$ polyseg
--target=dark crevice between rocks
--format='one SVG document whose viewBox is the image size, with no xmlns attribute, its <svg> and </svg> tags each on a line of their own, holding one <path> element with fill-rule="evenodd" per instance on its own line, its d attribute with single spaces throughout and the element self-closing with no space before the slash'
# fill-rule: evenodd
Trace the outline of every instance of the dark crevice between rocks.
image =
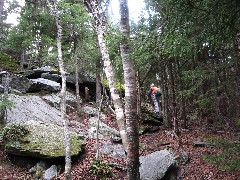
<svg viewBox="0 0 240 180">
<path fill-rule="evenodd" d="M 165 174 L 165 176 L 159 180 L 177 180 L 178 179 L 178 175 L 179 169 L 176 165 L 172 165 L 172 167 L 171 165 Z"/>
<path fill-rule="evenodd" d="M 65 163 L 65 157 L 61 157 L 49 159 L 44 159 L 35 157 L 31 157 L 15 155 L 7 154 L 7 158 L 9 163 L 13 164 L 18 167 L 25 168 L 29 170 L 37 164 L 38 162 L 43 161 L 47 164 L 48 167 L 55 165 L 61 169 L 60 173 L 62 173 L 64 171 Z M 79 155 L 73 156 L 71 157 L 72 165 L 76 164 L 80 161 L 84 160 L 84 159 L 86 156 L 87 152 L 84 146 L 80 149 L 82 149 L 81 153 Z"/>
</svg>

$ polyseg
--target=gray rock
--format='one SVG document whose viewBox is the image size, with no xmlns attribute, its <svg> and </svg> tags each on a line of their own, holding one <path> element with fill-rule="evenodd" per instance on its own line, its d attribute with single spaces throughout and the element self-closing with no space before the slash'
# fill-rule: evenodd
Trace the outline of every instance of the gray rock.
<svg viewBox="0 0 240 180">
<path fill-rule="evenodd" d="M 60 92 L 58 93 L 52 93 L 48 95 L 42 96 L 42 100 L 43 99 L 49 104 L 59 110 L 60 110 L 60 103 L 61 101 Z M 67 108 L 68 108 L 72 109 L 76 107 L 76 96 L 71 93 L 67 91 L 66 94 L 65 99 L 66 97 Z M 80 104 L 82 101 L 81 99 L 81 101 Z"/>
<path fill-rule="evenodd" d="M 4 144 L 5 150 L 7 153 L 16 155 L 41 158 L 44 159 L 49 159 L 61 157 L 65 156 L 64 133 L 64 128 L 60 126 L 54 124 L 48 123 L 43 123 L 36 121 L 32 120 L 19 124 L 27 129 L 29 133 L 19 140 L 14 142 L 7 142 Z M 78 155 L 81 151 L 81 147 L 85 142 L 84 137 L 80 137 L 76 132 L 70 132 L 71 144 L 71 156 Z"/>
<path fill-rule="evenodd" d="M 23 141 L 19 146 L 10 145 L 6 147 L 7 152 L 14 154 L 30 156 L 36 157 L 49 158 L 65 156 L 64 139 L 63 122 L 60 121 L 61 117 L 60 111 L 46 103 L 44 100 L 37 96 L 22 96 L 10 94 L 9 96 L 15 103 L 13 108 L 7 110 L 7 119 L 6 123 L 8 124 L 12 123 L 26 126 L 30 133 Z M 72 155 L 78 155 L 81 151 L 81 147 L 84 142 L 84 138 L 79 136 L 76 132 L 71 132 L 72 143 L 74 151 L 72 151 Z"/>
<path fill-rule="evenodd" d="M 58 74 L 43 73 L 42 73 L 41 75 L 41 79 L 42 78 L 50 80 L 57 82 L 59 82 L 61 80 L 61 76 Z"/>
<path fill-rule="evenodd" d="M 58 172 L 57 167 L 56 165 L 52 165 L 49 169 L 46 170 L 43 176 L 43 179 L 46 180 L 53 180 L 54 178 L 55 177 L 56 177 Z"/>
<path fill-rule="evenodd" d="M 61 86 L 59 82 L 58 84 L 57 82 L 42 78 L 37 78 L 39 79 L 31 79 L 32 83 L 33 82 L 30 87 L 29 86 L 28 92 L 37 92 L 43 90 L 45 90 L 51 92 L 57 92 L 61 90 Z"/>
<path fill-rule="evenodd" d="M 29 173 L 35 178 L 41 179 L 43 175 L 43 173 L 47 168 L 48 166 L 46 162 L 45 161 L 41 161 L 39 162 L 29 170 Z"/>
<path fill-rule="evenodd" d="M 9 80 L 9 86 L 12 90 L 13 89 L 20 91 L 22 93 L 31 93 L 38 92 L 42 90 L 44 90 L 52 92 L 56 92 L 61 90 L 61 86 L 60 83 L 46 79 L 41 78 L 35 79 L 28 79 L 26 76 L 17 74 L 19 75 L 12 75 Z"/>
<path fill-rule="evenodd" d="M 80 84 L 85 82 L 94 83 L 96 82 L 95 76 L 91 75 L 87 73 L 82 72 L 80 73 L 79 71 L 79 82 Z M 70 83 L 75 84 L 76 80 L 75 81 L 76 77 L 75 79 L 75 73 L 70 73 L 68 76 L 67 74 L 66 81 Z"/>
<path fill-rule="evenodd" d="M 100 121 L 99 124 L 99 138 L 107 137 L 118 136 L 119 136 L 119 131 L 115 130 L 117 129 L 112 128 Z M 98 118 L 96 117 L 91 117 L 89 120 L 89 134 L 88 132 L 89 137 L 94 138 L 96 138 L 96 130 Z"/>
<path fill-rule="evenodd" d="M 45 66 L 43 67 L 42 67 L 34 69 L 32 70 L 35 71 L 48 72 L 53 71 L 53 69 L 49 66 Z"/>
<path fill-rule="evenodd" d="M 113 158 L 115 159 L 124 158 L 126 157 L 125 152 L 125 151 L 122 144 L 114 144 L 109 141 L 105 142 L 99 147 L 100 154 L 109 155 Z"/>
<path fill-rule="evenodd" d="M 0 84 L 0 93 L 4 93 L 4 86 Z"/>
<path fill-rule="evenodd" d="M 29 89 L 33 83 L 33 82 L 26 77 L 22 75 L 14 75 L 10 77 L 9 82 L 9 87 L 13 89 L 15 89 L 21 92 L 22 93 L 27 93 Z"/>
<path fill-rule="evenodd" d="M 22 96 L 11 94 L 10 94 L 8 98 L 14 102 L 14 106 L 10 109 L 7 110 L 7 123 L 24 123 L 24 122 L 32 120 L 41 122 L 57 124 L 61 126 L 63 125 L 63 122 L 59 121 L 60 118 L 61 120 L 61 112 L 48 104 L 38 96 L 34 96 L 30 95 L 26 96 Z"/>
<path fill-rule="evenodd" d="M 162 151 L 157 151 L 146 156 L 141 156 L 140 159 L 140 179 L 143 180 L 158 180 L 164 177 L 166 173 L 169 169 L 170 168 L 175 165 L 176 162 L 175 162 L 173 154 L 170 151 L 166 150 L 160 150 Z"/>
</svg>

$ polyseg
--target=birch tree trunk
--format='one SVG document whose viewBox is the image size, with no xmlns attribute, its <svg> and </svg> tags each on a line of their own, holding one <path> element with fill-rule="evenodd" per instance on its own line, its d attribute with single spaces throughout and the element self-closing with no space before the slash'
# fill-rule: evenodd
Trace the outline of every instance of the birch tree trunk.
<svg viewBox="0 0 240 180">
<path fill-rule="evenodd" d="M 61 75 L 62 79 L 61 99 L 61 117 L 63 124 L 64 122 L 64 126 L 65 146 L 65 179 L 67 180 L 71 180 L 71 156 L 70 141 L 70 137 L 68 128 L 69 122 L 66 116 L 66 74 L 62 57 L 62 47 L 61 43 L 62 35 L 62 28 L 61 24 L 60 19 L 57 8 L 54 1 L 53 0 L 52 4 L 47 0 L 48 4 L 51 9 L 52 13 L 54 16 L 56 22 L 57 30 L 57 44 L 58 58 L 58 62 Z"/>
<path fill-rule="evenodd" d="M 96 29 L 98 41 L 99 46 L 103 61 L 104 70 L 106 77 L 107 78 L 110 91 L 112 100 L 114 105 L 116 117 L 117 122 L 120 133 L 121 139 L 122 137 L 122 142 L 125 150 L 127 150 L 127 136 L 125 128 L 126 122 L 125 123 L 125 118 L 123 106 L 116 84 L 116 79 L 113 72 L 114 72 L 113 69 L 109 54 L 104 37 L 105 26 L 106 20 L 104 19 L 106 11 L 102 10 L 100 5 L 101 1 L 93 0 L 84 0 L 84 4 L 88 12 L 91 13 L 94 18 Z"/>
<path fill-rule="evenodd" d="M 122 102 L 119 95 L 116 84 L 116 79 L 113 73 L 113 69 L 112 65 L 106 44 L 103 37 L 104 32 L 102 28 L 103 27 L 97 27 L 97 32 L 99 45 L 103 60 L 104 64 L 104 69 L 108 82 L 109 87 L 115 110 L 116 118 L 118 126 L 120 133 L 120 135 L 122 139 L 123 145 L 126 151 L 127 151 L 127 136 L 125 128 L 126 125 L 124 112 Z"/>
<path fill-rule="evenodd" d="M 127 152 L 127 172 L 129 180 L 135 180 L 140 178 L 139 169 L 140 164 L 139 161 L 139 137 L 138 130 L 137 107 L 137 101 L 136 78 L 136 73 L 134 67 L 134 62 L 129 59 L 130 48 L 128 43 L 130 30 L 129 21 L 129 17 L 128 4 L 127 0 L 119 0 L 121 21 L 120 22 L 120 29 L 122 34 L 122 38 L 120 46 L 121 55 L 123 66 L 124 75 L 125 89 L 125 107 L 126 125 L 128 145 Z"/>
<path fill-rule="evenodd" d="M 96 62 L 96 101 L 97 105 L 99 105 L 102 98 L 101 95 L 102 93 L 101 88 L 102 90 L 101 85 L 101 74 L 100 76 L 101 72 L 101 64 L 100 59 L 97 59 Z"/>
</svg>

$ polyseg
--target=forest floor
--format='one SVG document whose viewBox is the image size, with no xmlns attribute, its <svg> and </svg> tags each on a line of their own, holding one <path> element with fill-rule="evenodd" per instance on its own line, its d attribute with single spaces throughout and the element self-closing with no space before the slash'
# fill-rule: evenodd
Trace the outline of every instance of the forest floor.
<svg viewBox="0 0 240 180">
<path fill-rule="evenodd" d="M 179 148 L 179 143 L 174 137 L 171 129 L 160 126 L 160 128 L 157 132 L 151 133 L 146 133 L 140 136 L 140 155 L 146 155 L 155 151 L 166 149 L 166 148 L 171 149 L 177 154 L 183 151 L 187 152 L 189 159 L 188 163 L 178 165 L 178 179 L 189 180 L 240 180 L 240 171 L 234 171 L 230 172 L 225 170 L 221 170 L 216 164 L 210 164 L 204 160 L 204 155 L 217 155 L 222 149 L 210 147 L 195 147 L 191 144 L 196 141 L 201 142 L 206 142 L 206 139 L 210 137 L 222 137 L 232 141 L 237 141 L 237 136 L 240 136 L 240 130 L 236 128 L 233 123 L 223 124 L 209 124 L 205 121 L 197 121 L 190 121 L 187 130 L 181 130 L 181 145 Z M 96 140 L 88 138 L 86 142 L 85 153 L 82 157 L 72 163 L 72 180 L 89 180 L 102 179 L 102 176 L 98 177 L 90 172 L 91 163 L 95 157 L 96 152 L 95 147 Z M 13 159 L 0 150 L 0 180 L 32 179 L 27 168 L 16 165 Z M 113 158 L 110 156 L 101 155 L 101 159 L 107 163 L 111 162 L 119 165 L 123 168 L 118 169 L 112 168 L 114 176 L 106 179 L 113 180 L 127 180 L 124 159 L 119 158 L 119 159 Z M 115 121 L 110 115 L 102 121 L 112 127 L 117 128 Z M 56 179 L 60 180 L 64 179 L 64 175 L 62 172 Z M 111 140 L 112 139 L 100 139 L 100 143 Z M 79 120 L 73 112 L 71 115 L 75 120 Z M 88 128 L 86 117 L 85 120 L 81 121 Z M 236 157 L 240 156 L 236 153 Z"/>
</svg>

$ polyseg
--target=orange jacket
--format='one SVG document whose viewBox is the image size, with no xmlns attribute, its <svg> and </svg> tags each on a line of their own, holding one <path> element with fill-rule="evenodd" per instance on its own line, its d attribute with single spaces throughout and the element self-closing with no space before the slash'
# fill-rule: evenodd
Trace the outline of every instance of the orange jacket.
<svg viewBox="0 0 240 180">
<path fill-rule="evenodd" d="M 156 87 L 151 87 L 151 93 L 153 94 L 158 90 L 160 90 L 160 88 Z"/>
</svg>

